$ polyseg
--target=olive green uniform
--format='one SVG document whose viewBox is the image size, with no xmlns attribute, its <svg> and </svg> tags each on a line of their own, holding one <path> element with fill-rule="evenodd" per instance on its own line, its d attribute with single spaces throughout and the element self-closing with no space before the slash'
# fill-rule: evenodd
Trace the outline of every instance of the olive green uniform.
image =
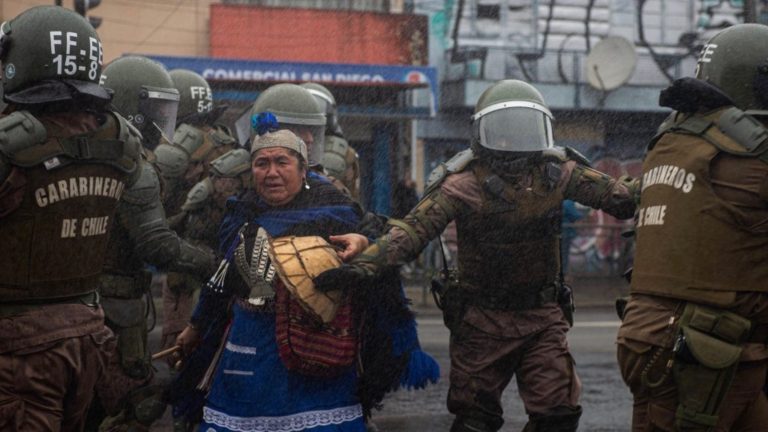
<svg viewBox="0 0 768 432">
<path fill-rule="evenodd" d="M 443 297 L 445 320 L 451 331 L 451 366 L 448 410 L 481 430 L 498 430 L 503 423 L 501 401 L 502 392 L 512 377 L 516 376 L 532 430 L 550 430 L 547 425 L 561 416 L 570 417 L 569 424 L 578 421 L 580 386 L 566 340 L 569 325 L 560 307 L 562 291 L 559 282 L 559 233 L 562 199 L 569 199 L 606 211 L 619 218 L 630 218 L 636 208 L 628 185 L 569 159 L 570 153 L 554 148 L 538 158 L 518 159 L 508 175 L 500 176 L 482 159 L 475 159 L 470 149 L 461 153 L 438 169 L 422 200 L 402 221 L 390 221 L 391 230 L 352 262 L 372 273 L 385 266 L 399 265 L 416 257 L 431 239 L 439 235 L 452 220 L 456 220 L 458 235 L 458 275 Z"/>
<path fill-rule="evenodd" d="M 223 216 L 224 208 L 220 208 L 213 199 L 213 185 L 210 178 L 206 178 L 193 187 L 187 196 L 187 201 L 182 207 L 182 212 L 170 220 L 172 228 L 187 241 L 212 252 L 216 249 L 218 227 Z M 164 348 L 173 346 L 177 335 L 186 327 L 194 305 L 193 293 L 201 288 L 202 284 L 200 280 L 181 273 L 170 273 L 167 277 L 167 282 L 163 287 L 163 329 L 162 344 Z"/>
<path fill-rule="evenodd" d="M 325 149 L 322 160 L 322 165 L 327 176 L 332 183 L 341 191 L 356 201 L 360 201 L 359 190 L 359 178 L 360 174 L 359 159 L 357 152 L 348 143 L 345 138 L 334 135 L 326 135 L 324 143 Z"/>
<path fill-rule="evenodd" d="M 210 251 L 203 250 L 184 241 L 168 226 L 160 199 L 160 180 L 155 168 L 146 161 L 141 161 L 140 176 L 135 185 L 124 192 L 123 200 L 118 207 L 117 222 L 111 229 L 103 275 L 100 280 L 100 290 L 108 324 L 118 336 L 122 363 L 127 374 L 132 377 L 148 376 L 150 372 L 149 355 L 146 346 L 146 326 L 147 304 L 146 295 L 150 285 L 150 275 L 145 269 L 145 264 L 150 264 L 159 268 L 193 274 L 202 279 L 213 273 L 214 257 Z"/>
<path fill-rule="evenodd" d="M 758 147 L 751 149 L 746 134 L 734 134 L 735 124 L 751 123 L 752 137 L 759 137 L 762 126 L 734 108 L 724 108 L 709 113 L 690 115 L 677 114 L 670 119 L 669 126 L 650 150 L 644 162 L 642 194 L 637 224 L 637 246 L 630 298 L 618 336 L 618 357 L 623 376 L 634 396 L 633 430 L 694 431 L 763 430 L 768 424 L 768 403 L 763 392 L 768 361 L 768 218 L 768 166 Z"/>
<path fill-rule="evenodd" d="M 194 186 L 187 196 L 181 212 L 170 219 L 171 226 L 186 240 L 213 253 L 218 247 L 218 230 L 225 211 L 227 198 L 236 195 L 250 184 L 250 154 L 244 149 L 236 149 L 226 153 L 211 163 L 211 175 Z M 164 319 L 163 326 L 163 347 L 175 345 L 175 338 L 186 326 L 194 306 L 193 295 L 202 285 L 199 280 L 180 273 L 169 273 L 168 282 L 163 288 Z M 221 186 L 226 181 L 228 186 Z"/>
<path fill-rule="evenodd" d="M 35 117 L 23 110 L 0 119 L 0 222 L 0 231 L 6 250 L 0 262 L 0 314 L 3 324 L 0 328 L 0 430 L 80 430 L 95 390 L 118 368 L 114 336 L 104 325 L 104 315 L 95 292 L 103 265 L 109 234 L 116 222 L 118 202 L 135 183 L 139 174 L 141 144 L 138 132 L 119 116 L 109 113 L 97 115 L 78 112 Z M 108 410 L 116 409 L 118 401 L 130 388 L 124 388 L 101 401 Z"/>
<path fill-rule="evenodd" d="M 160 170 L 164 183 L 163 204 L 167 214 L 174 215 L 179 213 L 189 191 L 200 181 L 208 176 L 211 162 L 236 147 L 236 141 L 224 128 L 207 126 L 198 127 L 186 124 L 182 124 L 177 127 L 173 139 L 173 144 L 161 144 L 155 151 L 157 159 L 156 164 Z"/>
<path fill-rule="evenodd" d="M 222 210 L 212 203 L 213 183 L 208 177 L 217 158 L 231 153 L 236 146 L 236 142 L 227 128 L 220 125 L 211 125 L 220 111 L 214 108 L 211 89 L 203 77 L 190 70 L 176 69 L 169 73 L 180 96 L 178 126 L 175 131 L 172 144 L 162 144 L 156 149 L 157 163 L 164 181 L 163 203 L 167 214 L 174 215 L 169 222 L 182 237 L 205 250 L 212 252 L 216 248 L 215 236 Z M 188 274 L 170 273 L 161 278 L 163 302 L 163 348 L 175 344 L 175 337 L 185 326 L 193 305 L 192 295 L 201 285 L 200 280 Z M 250 167 L 246 155 L 246 168 Z"/>
</svg>

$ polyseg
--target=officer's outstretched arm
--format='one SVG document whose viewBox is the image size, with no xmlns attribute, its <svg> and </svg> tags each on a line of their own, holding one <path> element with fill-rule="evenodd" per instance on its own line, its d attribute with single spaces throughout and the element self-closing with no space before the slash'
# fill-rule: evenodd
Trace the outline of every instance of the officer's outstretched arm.
<svg viewBox="0 0 768 432">
<path fill-rule="evenodd" d="M 195 274 L 204 277 L 211 275 L 214 270 L 214 258 L 211 253 L 195 247 L 178 237 L 176 233 L 169 228 L 160 199 L 160 187 L 159 178 L 154 168 L 147 162 L 143 160 L 139 180 L 130 188 L 125 191 L 118 208 L 118 222 L 126 228 L 138 255 L 145 262 L 166 270 Z"/>
<path fill-rule="evenodd" d="M 461 212 L 465 210 L 467 204 L 457 198 L 447 195 L 441 188 L 437 187 L 428 192 L 416 206 L 402 220 L 392 219 L 388 220 L 389 230 L 353 260 L 350 264 L 364 268 L 367 272 L 376 273 L 384 267 L 402 265 L 416 258 L 431 240 L 440 235 L 451 221 Z"/>
<path fill-rule="evenodd" d="M 600 209 L 620 219 L 627 219 L 633 217 L 637 206 L 639 186 L 639 180 L 624 176 L 615 179 L 608 175 L 583 165 L 577 164 L 572 171 L 565 190 L 564 197 L 596 209 Z"/>
</svg>

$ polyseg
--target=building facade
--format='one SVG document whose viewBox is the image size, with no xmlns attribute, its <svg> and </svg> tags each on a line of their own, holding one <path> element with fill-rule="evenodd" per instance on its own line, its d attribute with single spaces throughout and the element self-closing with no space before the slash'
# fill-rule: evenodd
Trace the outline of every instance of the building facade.
<svg viewBox="0 0 768 432">
<path fill-rule="evenodd" d="M 391 188 L 408 168 L 409 153 L 414 136 L 413 120 L 430 118 L 437 112 L 438 86 L 436 70 L 428 65 L 428 25 L 426 16 L 408 13 L 408 2 L 392 0 L 264 0 L 242 1 L 184 0 L 105 0 L 85 13 L 93 23 L 100 21 L 98 31 L 104 45 L 104 63 L 126 54 L 147 55 L 165 64 L 166 68 L 188 68 L 200 73 L 210 82 L 216 101 L 230 106 L 221 119 L 235 129 L 234 121 L 246 111 L 262 90 L 275 83 L 315 81 L 327 86 L 337 98 L 343 128 L 350 142 L 360 153 L 363 205 L 378 213 L 389 214 Z M 34 0 L 7 0 L 0 3 L 0 20 L 10 19 L 29 7 L 57 2 Z M 76 9 L 75 0 L 58 0 L 62 6 Z"/>
</svg>

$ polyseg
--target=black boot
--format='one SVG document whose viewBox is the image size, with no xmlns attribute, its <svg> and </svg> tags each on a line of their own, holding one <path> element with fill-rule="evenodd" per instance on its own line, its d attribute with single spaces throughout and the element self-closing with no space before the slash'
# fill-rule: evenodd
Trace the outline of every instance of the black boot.
<svg viewBox="0 0 768 432">
<path fill-rule="evenodd" d="M 577 430 L 580 417 L 582 413 L 581 407 L 571 408 L 562 406 L 556 408 L 552 413 L 544 415 L 531 415 L 528 422 L 522 432 L 574 432 Z"/>
</svg>

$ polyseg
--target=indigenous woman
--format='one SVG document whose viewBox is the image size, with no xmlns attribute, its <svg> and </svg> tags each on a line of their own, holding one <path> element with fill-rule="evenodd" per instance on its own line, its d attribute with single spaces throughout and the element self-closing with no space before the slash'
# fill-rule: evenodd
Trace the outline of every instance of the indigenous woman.
<svg viewBox="0 0 768 432">
<path fill-rule="evenodd" d="M 361 208 L 322 177 L 307 171 L 307 151 L 304 142 L 287 129 L 258 135 L 253 141 L 251 152 L 254 190 L 248 191 L 232 202 L 222 225 L 220 237 L 226 254 L 221 266 L 202 293 L 190 323 L 176 342 L 187 352 L 202 338 L 202 342 L 196 352 L 185 360 L 187 364 L 182 374 L 197 376 L 206 369 L 204 380 L 197 388 L 207 392 L 200 431 L 365 431 L 365 418 L 373 404 L 380 402 L 383 392 L 396 388 L 402 377 L 414 374 L 406 367 L 408 355 L 419 348 L 414 333 L 405 325 L 406 332 L 390 331 L 397 327 L 380 320 L 388 329 L 390 350 L 385 357 L 398 362 L 390 365 L 398 372 L 383 386 L 373 384 L 381 391 L 373 397 L 360 389 L 360 382 L 368 382 L 353 363 L 329 376 L 311 376 L 286 367 L 276 336 L 276 314 L 274 290 L 281 289 L 273 273 L 263 267 L 266 258 L 257 251 L 265 242 L 265 234 L 272 238 L 291 236 L 318 236 L 327 240 L 334 235 L 355 231 L 362 214 Z M 190 401 L 184 401 L 184 386 L 177 385 L 171 392 L 175 415 L 190 413 Z M 359 251 L 369 243 L 364 235 L 344 236 L 345 249 Z M 361 338 L 383 333 L 375 329 L 361 332 Z M 423 385 L 425 375 L 417 371 L 416 386 Z M 436 365 L 432 362 L 429 379 L 435 380 Z M 352 301 L 354 307 L 366 308 L 364 302 Z M 413 323 L 412 316 L 399 323 Z M 397 333 L 411 335 L 403 339 Z M 402 302 L 399 308 L 407 310 Z"/>
</svg>

